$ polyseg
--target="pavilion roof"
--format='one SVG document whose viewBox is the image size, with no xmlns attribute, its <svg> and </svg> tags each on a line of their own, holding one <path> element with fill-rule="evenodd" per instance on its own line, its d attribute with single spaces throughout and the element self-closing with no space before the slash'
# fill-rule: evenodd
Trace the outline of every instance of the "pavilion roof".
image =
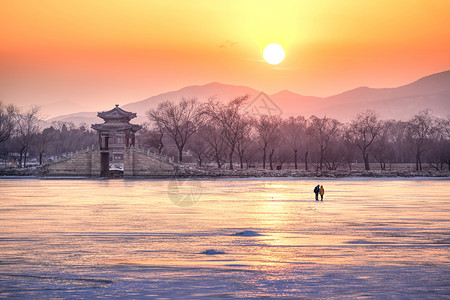
<svg viewBox="0 0 450 300">
<path fill-rule="evenodd" d="M 108 111 L 98 112 L 97 116 L 105 120 L 106 119 L 125 119 L 129 121 L 137 116 L 136 113 L 129 112 L 119 108 L 119 105 L 116 105 L 114 108 Z"/>
<path fill-rule="evenodd" d="M 102 124 L 92 124 L 91 127 L 95 130 L 104 130 L 108 131 L 112 130 L 116 131 L 121 130 L 131 130 L 132 132 L 136 132 L 142 128 L 140 125 L 127 123 L 104 123 Z"/>
</svg>

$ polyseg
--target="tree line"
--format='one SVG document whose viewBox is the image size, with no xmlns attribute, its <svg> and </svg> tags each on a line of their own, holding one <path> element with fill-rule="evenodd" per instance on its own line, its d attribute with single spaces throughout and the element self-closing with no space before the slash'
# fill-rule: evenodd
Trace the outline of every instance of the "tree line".
<svg viewBox="0 0 450 300">
<path fill-rule="evenodd" d="M 415 163 L 417 171 L 422 170 L 424 162 L 434 169 L 441 170 L 450 166 L 450 119 L 437 118 L 428 110 L 420 111 L 408 121 L 390 120 L 380 120 L 376 112 L 368 110 L 357 115 L 350 122 L 344 123 L 332 118 L 312 115 L 308 118 L 301 116 L 284 118 L 280 116 L 268 115 L 251 116 L 247 112 L 248 96 L 235 98 L 226 104 L 214 98 L 202 103 L 194 99 L 183 99 L 178 103 L 167 101 L 159 104 L 157 108 L 146 112 L 149 121 L 141 134 L 141 143 L 161 154 L 174 155 L 183 163 L 185 153 L 191 153 L 200 166 L 206 163 L 214 163 L 219 169 L 227 165 L 229 169 L 233 169 L 236 163 L 242 168 L 254 166 L 255 163 L 261 163 L 263 168 L 281 167 L 285 163 L 291 163 L 296 170 L 302 162 L 306 170 L 313 168 L 320 170 L 334 170 L 347 165 L 350 171 L 354 162 L 363 162 L 365 170 L 370 170 L 370 163 L 377 162 L 382 170 L 394 163 Z"/>
<path fill-rule="evenodd" d="M 33 107 L 27 110 L 22 110 L 11 104 L 6 106 L 0 102 L 0 155 L 5 164 L 11 159 L 19 167 L 26 167 L 30 156 L 37 159 L 38 163 L 41 164 L 58 156 L 64 155 L 73 151 L 80 150 L 96 143 L 97 139 L 97 135 L 84 124 L 77 126 L 70 122 L 53 122 L 51 126 L 43 129 L 43 121 L 40 115 L 40 111 L 39 107 Z"/>
<path fill-rule="evenodd" d="M 354 162 L 363 162 L 366 170 L 370 170 L 370 163 L 378 163 L 382 171 L 394 163 L 415 163 L 416 170 L 422 170 L 424 164 L 437 170 L 450 169 L 450 119 L 437 118 L 428 110 L 419 112 L 408 121 L 390 120 L 380 120 L 374 111 L 368 110 L 355 116 L 350 122 L 344 123 L 332 118 L 311 115 L 308 119 L 303 116 L 283 118 L 277 115 L 264 115 L 252 116 L 247 111 L 249 100 L 247 96 L 242 96 L 225 103 L 214 98 L 202 103 L 195 99 L 183 99 L 178 102 L 166 101 L 159 104 L 157 108 L 145 112 L 148 119 L 139 134 L 137 143 L 160 154 L 174 156 L 182 163 L 186 155 L 193 157 L 199 165 L 212 164 L 219 168 L 227 167 L 231 169 L 253 167 L 258 164 L 265 168 L 274 169 L 290 163 L 296 170 L 302 165 L 305 170 L 334 170 L 344 167 L 351 169 Z M 43 129 L 42 120 L 39 116 L 39 108 L 35 107 L 28 110 L 21 110 L 13 105 L 5 105 L 0 102 L 0 154 L 5 162 L 12 157 L 19 167 L 25 167 L 30 155 L 41 164 L 61 155 L 86 148 L 97 143 L 97 133 L 93 131 L 85 124 L 79 126 L 66 122 L 53 122 L 51 126 Z"/>
</svg>

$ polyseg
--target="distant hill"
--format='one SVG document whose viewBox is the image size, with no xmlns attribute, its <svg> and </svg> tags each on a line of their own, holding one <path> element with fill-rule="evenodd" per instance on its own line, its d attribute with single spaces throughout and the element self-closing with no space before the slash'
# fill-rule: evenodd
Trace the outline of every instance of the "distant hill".
<svg viewBox="0 0 450 300">
<path fill-rule="evenodd" d="M 312 115 L 333 117 L 343 122 L 350 121 L 355 115 L 368 109 L 374 109 L 382 119 L 390 119 L 407 120 L 420 111 L 429 108 L 435 116 L 446 117 L 450 114 L 450 70 L 422 78 L 410 84 L 395 88 L 377 88 L 361 87 L 332 96 L 323 98 L 319 97 L 300 95 L 286 90 L 267 96 L 266 102 L 269 101 L 278 108 L 277 113 L 282 113 L 283 117 L 302 115 L 307 118 Z M 154 96 L 141 101 L 131 103 L 121 106 L 125 110 L 137 113 L 138 117 L 132 121 L 136 123 L 142 123 L 147 121 L 145 112 L 152 108 L 156 108 L 158 104 L 165 100 L 178 101 L 183 98 L 190 98 L 194 97 L 203 102 L 212 96 L 226 102 L 238 96 L 249 95 L 250 99 L 257 100 L 261 92 L 250 87 L 229 85 L 214 82 L 200 86 L 189 86 L 176 91 L 172 91 Z M 60 116 L 49 120 L 49 122 L 57 120 L 62 121 L 70 121 L 78 124 L 82 122 L 90 124 L 100 122 L 96 112 L 87 112 Z M 113 108 L 113 103 L 110 107 L 105 107 L 105 111 Z"/>
<path fill-rule="evenodd" d="M 434 115 L 445 117 L 450 115 L 450 71 L 446 71 L 422 78 L 410 84 L 395 88 L 383 88 L 379 89 L 362 87 L 333 96 L 325 98 L 323 104 L 320 108 L 326 111 L 328 115 L 343 121 L 350 120 L 358 113 L 367 109 L 371 109 L 377 111 L 382 119 L 390 119 L 407 120 L 420 111 L 426 109 L 430 109 Z"/>
<path fill-rule="evenodd" d="M 44 115 L 42 116 L 46 118 L 51 117 L 49 118 L 62 115 L 71 114 L 74 112 L 83 111 L 87 110 L 86 109 L 85 107 L 72 102 L 64 101 L 60 101 L 41 106 L 41 111 Z"/>
<path fill-rule="evenodd" d="M 121 106 L 125 110 L 133 112 L 137 112 L 138 116 L 133 122 L 139 123 L 148 122 L 145 112 L 152 108 L 156 108 L 158 104 L 164 101 L 178 101 L 184 98 L 196 98 L 200 101 L 205 101 L 212 97 L 216 97 L 221 100 L 226 102 L 239 96 L 247 95 L 251 98 L 256 97 L 260 92 L 254 89 L 244 86 L 240 86 L 228 85 L 215 82 L 200 86 L 197 85 L 186 87 L 179 90 L 165 93 L 154 96 L 141 101 L 131 103 Z"/>
<path fill-rule="evenodd" d="M 97 123 L 101 123 L 101 119 L 97 117 L 97 112 L 78 112 L 80 113 L 76 113 L 65 115 L 64 115 L 47 120 L 47 123 L 50 124 L 55 121 L 67 122 L 71 122 L 78 125 L 82 123 L 91 124 Z M 113 108 L 112 106 L 111 109 Z"/>
</svg>

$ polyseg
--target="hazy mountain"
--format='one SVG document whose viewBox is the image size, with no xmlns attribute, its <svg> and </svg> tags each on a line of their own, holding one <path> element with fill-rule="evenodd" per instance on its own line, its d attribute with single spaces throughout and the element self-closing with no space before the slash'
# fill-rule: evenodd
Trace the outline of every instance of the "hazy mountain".
<svg viewBox="0 0 450 300">
<path fill-rule="evenodd" d="M 425 77 L 407 85 L 395 88 L 383 88 L 379 89 L 366 87 L 361 87 L 332 96 L 324 98 L 302 96 L 291 92 L 285 91 L 272 95 L 272 99 L 282 107 L 288 115 L 302 115 L 306 117 L 312 115 L 333 117 L 341 121 L 350 121 L 355 115 L 368 109 L 374 110 L 379 114 L 382 119 L 390 119 L 407 120 L 420 111 L 426 109 L 430 109 L 434 115 L 445 117 L 450 115 L 450 70 Z"/>
<path fill-rule="evenodd" d="M 40 107 L 42 115 L 46 118 L 51 118 L 63 115 L 72 114 L 73 112 L 82 111 L 87 111 L 86 107 L 77 104 L 72 102 L 60 101 L 48 104 L 43 105 Z"/>
<path fill-rule="evenodd" d="M 226 102 L 238 96 L 249 95 L 250 98 L 256 97 L 260 92 L 256 90 L 245 86 L 240 86 L 228 85 L 215 82 L 200 86 L 197 85 L 186 87 L 176 91 L 173 91 L 157 95 L 144 100 L 124 105 L 122 108 L 128 111 L 137 112 L 138 117 L 133 122 L 139 123 L 148 122 L 145 112 L 152 108 L 156 108 L 158 104 L 164 101 L 178 101 L 184 98 L 196 98 L 200 101 L 205 101 L 212 97 L 216 97 L 216 98 Z"/>
<path fill-rule="evenodd" d="M 181 99 L 194 97 L 202 101 L 206 100 L 212 96 L 226 102 L 238 96 L 249 95 L 250 99 L 249 104 L 255 113 L 271 113 L 280 114 L 284 117 L 302 115 L 307 118 L 312 115 L 332 117 L 344 122 L 352 119 L 355 115 L 368 109 L 376 110 L 382 119 L 390 119 L 407 120 L 420 111 L 429 108 L 436 116 L 447 117 L 450 113 L 450 70 L 422 78 L 410 84 L 395 88 L 378 88 L 361 87 L 325 98 L 301 95 L 285 90 L 272 95 L 267 95 L 257 90 L 244 86 L 227 85 L 216 82 L 200 86 L 192 86 L 154 96 L 144 100 L 120 106 L 124 109 L 137 113 L 138 117 L 132 121 L 136 123 L 142 123 L 148 121 L 144 113 L 151 108 L 156 108 L 159 103 L 166 100 L 177 101 Z M 70 114 L 57 117 L 50 120 L 70 121 L 76 123 L 84 122 L 89 124 L 101 122 L 96 112 Z M 104 110 L 108 110 L 114 107 L 115 102 L 111 107 L 105 107 Z"/>
<path fill-rule="evenodd" d="M 50 124 L 55 121 L 67 122 L 71 122 L 75 124 L 79 124 L 84 123 L 88 124 L 88 128 L 91 124 L 98 123 L 102 123 L 101 119 L 97 117 L 97 112 L 80 112 L 78 113 L 70 114 L 57 117 L 50 119 L 46 122 Z M 111 109 L 113 108 L 112 106 Z"/>
<path fill-rule="evenodd" d="M 327 97 L 319 108 L 323 110 L 325 114 L 344 121 L 352 118 L 358 113 L 367 109 L 372 109 L 378 112 L 382 119 L 390 119 L 407 120 L 420 111 L 420 110 L 429 109 L 437 116 L 444 117 L 450 115 L 450 71 L 446 71 L 422 78 L 410 84 L 395 88 L 387 88 L 379 89 L 363 87 L 348 91 L 335 96 Z"/>
<path fill-rule="evenodd" d="M 152 108 L 156 108 L 158 104 L 166 100 L 173 101 L 178 101 L 184 98 L 196 98 L 201 101 L 205 101 L 212 97 L 215 97 L 226 102 L 238 96 L 247 95 L 252 98 L 259 94 L 260 92 L 254 89 L 244 86 L 240 86 L 228 85 L 215 82 L 200 86 L 198 85 L 185 87 L 179 90 L 164 93 L 139 101 L 127 104 L 119 107 L 125 110 L 137 113 L 137 118 L 133 119 L 132 122 L 141 124 L 148 121 L 145 112 Z M 50 119 L 49 122 L 55 121 L 72 122 L 78 124 L 82 122 L 90 124 L 102 122 L 102 120 L 97 117 L 97 112 L 82 112 L 80 113 L 70 114 L 57 117 Z M 114 108 L 115 103 L 108 107 L 103 108 L 105 111 Z"/>
<path fill-rule="evenodd" d="M 313 114 L 319 115 L 321 112 L 317 112 L 317 108 L 325 102 L 325 99 L 323 98 L 311 96 L 303 96 L 292 92 L 287 90 L 284 90 L 280 92 L 270 96 L 273 102 L 277 104 L 283 112 L 283 115 L 290 116 L 294 116 L 303 115 L 304 117 L 308 117 Z"/>
</svg>

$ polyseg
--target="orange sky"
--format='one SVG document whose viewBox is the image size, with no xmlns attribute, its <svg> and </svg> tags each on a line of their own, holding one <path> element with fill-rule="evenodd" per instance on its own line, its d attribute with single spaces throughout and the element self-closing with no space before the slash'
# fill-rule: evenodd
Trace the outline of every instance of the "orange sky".
<svg viewBox="0 0 450 300">
<path fill-rule="evenodd" d="M 0 0 L 0 101 L 23 105 L 70 101 L 92 110 L 105 109 L 116 103 L 124 104 L 145 99 L 156 94 L 196 84 L 200 85 L 215 81 L 239 85 L 245 85 L 270 93 L 286 89 L 305 95 L 327 96 L 360 86 L 381 87 L 393 87 L 409 83 L 423 76 L 450 69 L 450 1 L 419 0 L 399 1 L 394 0 L 314 1 L 229 1 L 161 1 L 139 0 L 128 1 L 100 0 L 52 0 L 16 1 Z M 263 61 L 262 50 L 268 43 L 280 43 L 286 51 L 286 58 L 280 65 L 274 66 Z"/>
</svg>

